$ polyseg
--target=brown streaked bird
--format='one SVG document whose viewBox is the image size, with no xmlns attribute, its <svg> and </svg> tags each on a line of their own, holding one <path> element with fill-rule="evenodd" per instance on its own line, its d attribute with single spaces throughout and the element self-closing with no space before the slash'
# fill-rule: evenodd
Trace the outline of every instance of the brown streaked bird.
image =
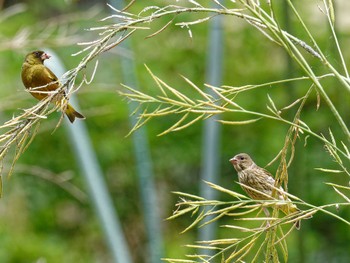
<svg viewBox="0 0 350 263">
<path fill-rule="evenodd" d="M 269 200 L 273 199 L 272 195 L 275 185 L 275 181 L 270 172 L 256 165 L 249 155 L 245 153 L 239 153 L 229 160 L 231 162 L 238 174 L 239 181 L 243 189 L 252 199 L 259 200 Z M 280 187 L 281 192 L 278 192 L 277 195 L 279 200 L 287 201 L 287 204 L 279 205 L 278 207 L 283 213 L 287 215 L 295 213 L 300 211 L 295 204 L 293 204 L 289 198 L 282 193 L 284 192 L 282 187 Z M 300 229 L 300 220 L 295 222 L 296 229 Z M 265 210 L 264 212 L 266 213 L 269 211 Z M 249 186 L 245 187 L 244 185 Z M 258 191 L 251 190 L 253 189 Z"/>
<path fill-rule="evenodd" d="M 49 91 L 53 91 L 59 88 L 60 85 L 56 76 L 51 70 L 44 65 L 44 61 L 51 57 L 43 51 L 34 51 L 26 55 L 25 60 L 22 66 L 22 71 L 21 73 L 22 81 L 26 89 L 28 89 L 32 96 L 39 100 L 41 100 L 47 97 Z M 82 114 L 78 112 L 68 103 L 64 111 L 71 123 L 74 123 L 75 118 L 84 119 L 86 118 Z M 62 99 L 66 99 L 64 94 Z M 40 93 L 41 90 L 44 93 Z M 57 100 L 56 103 L 60 103 Z"/>
</svg>

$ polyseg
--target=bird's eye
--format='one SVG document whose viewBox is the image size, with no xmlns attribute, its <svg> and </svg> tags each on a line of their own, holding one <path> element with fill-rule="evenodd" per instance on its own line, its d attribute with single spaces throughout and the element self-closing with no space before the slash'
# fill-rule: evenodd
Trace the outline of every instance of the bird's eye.
<svg viewBox="0 0 350 263">
<path fill-rule="evenodd" d="M 40 57 L 40 52 L 36 51 L 38 52 L 34 52 L 34 54 L 38 57 Z"/>
<path fill-rule="evenodd" d="M 244 160 L 244 157 L 240 157 L 240 160 Z"/>
</svg>

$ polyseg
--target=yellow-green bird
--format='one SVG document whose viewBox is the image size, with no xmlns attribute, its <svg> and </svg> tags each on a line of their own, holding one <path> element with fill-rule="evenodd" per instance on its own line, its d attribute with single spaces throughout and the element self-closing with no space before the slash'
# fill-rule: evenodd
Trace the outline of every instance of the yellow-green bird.
<svg viewBox="0 0 350 263">
<path fill-rule="evenodd" d="M 21 73 L 22 81 L 26 89 L 28 89 L 32 96 L 39 100 L 41 100 L 47 97 L 49 91 L 53 91 L 59 88 L 60 85 L 56 76 L 51 70 L 44 65 L 44 60 L 51 58 L 48 54 L 43 51 L 34 51 L 26 55 L 24 62 L 22 65 L 22 71 Z M 76 118 L 85 119 L 83 115 L 75 110 L 70 104 L 68 104 L 64 110 L 64 112 L 72 124 Z M 41 90 L 44 93 L 40 93 Z"/>
</svg>

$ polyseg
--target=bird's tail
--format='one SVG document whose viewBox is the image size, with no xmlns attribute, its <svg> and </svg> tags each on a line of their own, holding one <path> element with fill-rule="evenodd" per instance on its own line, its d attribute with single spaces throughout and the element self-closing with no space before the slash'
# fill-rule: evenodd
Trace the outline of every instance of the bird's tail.
<svg viewBox="0 0 350 263">
<path fill-rule="evenodd" d="M 78 112 L 69 104 L 67 104 L 65 111 L 65 113 L 72 124 L 74 122 L 75 118 L 84 119 L 86 118 L 82 115 L 82 114 Z"/>
<path fill-rule="evenodd" d="M 285 204 L 280 207 L 279 207 L 282 212 L 287 215 L 299 212 L 301 211 L 296 205 L 292 203 L 287 203 L 289 204 Z M 301 220 L 298 220 L 294 222 L 295 226 L 299 231 L 301 224 Z M 303 217 L 303 219 L 309 219 L 313 217 L 311 215 L 307 217 Z"/>
<path fill-rule="evenodd" d="M 301 211 L 300 210 L 296 205 L 290 202 L 289 204 L 289 202 L 285 204 L 279 206 L 279 209 L 286 215 L 288 215 L 294 213 Z"/>
</svg>

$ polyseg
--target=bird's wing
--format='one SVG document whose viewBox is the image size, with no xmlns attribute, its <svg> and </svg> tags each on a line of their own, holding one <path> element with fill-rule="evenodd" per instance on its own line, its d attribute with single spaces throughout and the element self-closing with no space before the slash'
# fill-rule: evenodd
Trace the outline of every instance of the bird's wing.
<svg viewBox="0 0 350 263">
<path fill-rule="evenodd" d="M 49 69 L 50 68 L 44 67 L 45 69 L 45 73 L 48 77 L 49 79 L 50 77 L 51 81 L 56 81 L 58 80 L 57 76 Z"/>
<path fill-rule="evenodd" d="M 274 188 L 272 186 L 275 186 L 275 180 L 272 175 L 271 173 L 266 170 L 262 168 L 261 168 L 264 172 L 266 175 L 266 181 L 267 181 L 269 185 L 271 185 L 271 193 L 272 195 L 272 191 Z M 278 190 L 278 199 L 283 200 L 289 200 L 289 198 L 284 194 L 284 190 L 281 185 L 280 190 L 279 192 Z M 276 188 L 274 189 L 276 190 Z"/>
<path fill-rule="evenodd" d="M 271 197 L 274 189 L 275 181 L 271 173 L 265 169 L 258 166 L 257 165 L 257 169 L 255 169 L 254 174 L 255 172 L 255 177 L 257 180 L 256 184 L 257 182 L 256 188 L 268 195 Z"/>
<path fill-rule="evenodd" d="M 34 87 L 38 87 L 46 85 L 52 82 L 58 81 L 58 79 L 52 71 L 43 65 L 36 65 L 38 66 L 33 66 L 32 71 L 32 86 Z M 48 87 L 43 88 L 43 90 L 49 90 L 49 91 L 57 89 L 59 85 L 58 83 L 53 83 L 53 84 L 46 86 Z"/>
<path fill-rule="evenodd" d="M 265 169 L 260 167 L 258 168 L 259 172 L 264 178 L 268 184 L 273 186 L 275 183 L 275 181 L 271 173 Z"/>
</svg>

